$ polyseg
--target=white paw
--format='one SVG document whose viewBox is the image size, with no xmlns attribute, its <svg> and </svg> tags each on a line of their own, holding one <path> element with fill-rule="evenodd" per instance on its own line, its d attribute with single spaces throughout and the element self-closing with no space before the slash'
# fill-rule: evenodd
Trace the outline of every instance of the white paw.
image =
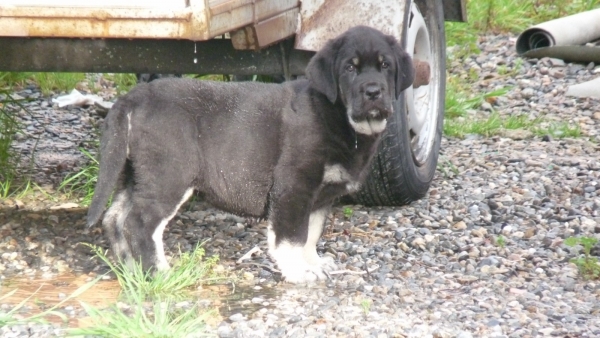
<svg viewBox="0 0 600 338">
<path fill-rule="evenodd" d="M 305 247 L 290 245 L 286 243 L 282 243 L 276 249 L 271 251 L 271 255 L 280 270 L 286 282 L 297 284 L 302 284 L 314 282 L 320 280 L 324 280 L 328 278 L 327 272 L 337 269 L 333 258 L 329 256 L 319 257 L 315 249 L 314 253 L 305 251 Z"/>
</svg>

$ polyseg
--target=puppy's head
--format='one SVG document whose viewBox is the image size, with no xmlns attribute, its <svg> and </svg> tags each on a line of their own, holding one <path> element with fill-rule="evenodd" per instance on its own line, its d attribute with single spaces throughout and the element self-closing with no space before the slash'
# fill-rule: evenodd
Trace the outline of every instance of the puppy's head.
<svg viewBox="0 0 600 338">
<path fill-rule="evenodd" d="M 414 77 L 414 68 L 410 57 L 402 48 L 393 36 L 386 35 L 375 29 L 364 26 L 358 26 L 350 29 L 335 39 L 331 40 L 311 59 L 306 72 L 312 86 L 325 95 L 333 104 L 339 100 L 346 106 L 349 124 L 359 133 L 368 135 L 381 133 L 385 128 L 386 120 L 392 113 L 392 103 L 399 96 L 401 92 L 412 84 Z"/>
</svg>

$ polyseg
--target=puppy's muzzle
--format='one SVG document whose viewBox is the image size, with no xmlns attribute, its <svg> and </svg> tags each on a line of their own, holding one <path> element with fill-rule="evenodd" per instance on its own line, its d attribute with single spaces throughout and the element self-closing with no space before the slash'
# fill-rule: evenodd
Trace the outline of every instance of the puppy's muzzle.
<svg viewBox="0 0 600 338">
<path fill-rule="evenodd" d="M 364 99 L 370 101 L 375 101 L 381 98 L 382 90 L 381 85 L 376 83 L 369 83 L 365 85 L 364 92 Z"/>
<path fill-rule="evenodd" d="M 360 86 L 360 109 L 355 109 L 353 117 L 355 121 L 368 120 L 381 120 L 389 118 L 391 114 L 391 102 L 387 88 L 383 83 L 376 81 L 369 81 Z"/>
</svg>

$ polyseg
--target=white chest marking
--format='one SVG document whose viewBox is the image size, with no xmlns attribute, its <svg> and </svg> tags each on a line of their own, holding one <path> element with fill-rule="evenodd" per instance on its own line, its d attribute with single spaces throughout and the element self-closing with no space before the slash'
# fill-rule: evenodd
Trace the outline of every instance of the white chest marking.
<svg viewBox="0 0 600 338">
<path fill-rule="evenodd" d="M 342 166 L 338 164 L 332 165 L 325 165 L 325 169 L 323 179 L 323 183 L 341 183 L 346 182 L 351 180 L 350 174 Z"/>
<path fill-rule="evenodd" d="M 335 164 L 333 165 L 326 165 L 323 178 L 323 184 L 346 183 L 346 190 L 351 193 L 358 191 L 360 188 L 360 182 L 353 180 L 352 176 L 339 164 Z"/>
</svg>

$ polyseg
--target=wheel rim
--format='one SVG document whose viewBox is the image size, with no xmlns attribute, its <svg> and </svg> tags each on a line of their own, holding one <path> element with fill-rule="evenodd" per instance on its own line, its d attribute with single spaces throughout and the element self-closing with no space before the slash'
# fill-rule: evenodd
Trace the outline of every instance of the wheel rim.
<svg viewBox="0 0 600 338">
<path fill-rule="evenodd" d="M 412 55 L 413 59 L 429 63 L 432 75 L 428 84 L 417 88 L 409 87 L 405 92 L 411 148 L 414 162 L 419 166 L 425 163 L 429 157 L 431 153 L 435 139 L 439 105 L 439 84 L 435 80 L 439 71 L 439 66 L 438 62 L 439 55 L 431 44 L 430 33 L 424 18 L 414 2 L 411 5 L 410 20 L 407 33 L 407 39 L 406 50 Z"/>
</svg>

